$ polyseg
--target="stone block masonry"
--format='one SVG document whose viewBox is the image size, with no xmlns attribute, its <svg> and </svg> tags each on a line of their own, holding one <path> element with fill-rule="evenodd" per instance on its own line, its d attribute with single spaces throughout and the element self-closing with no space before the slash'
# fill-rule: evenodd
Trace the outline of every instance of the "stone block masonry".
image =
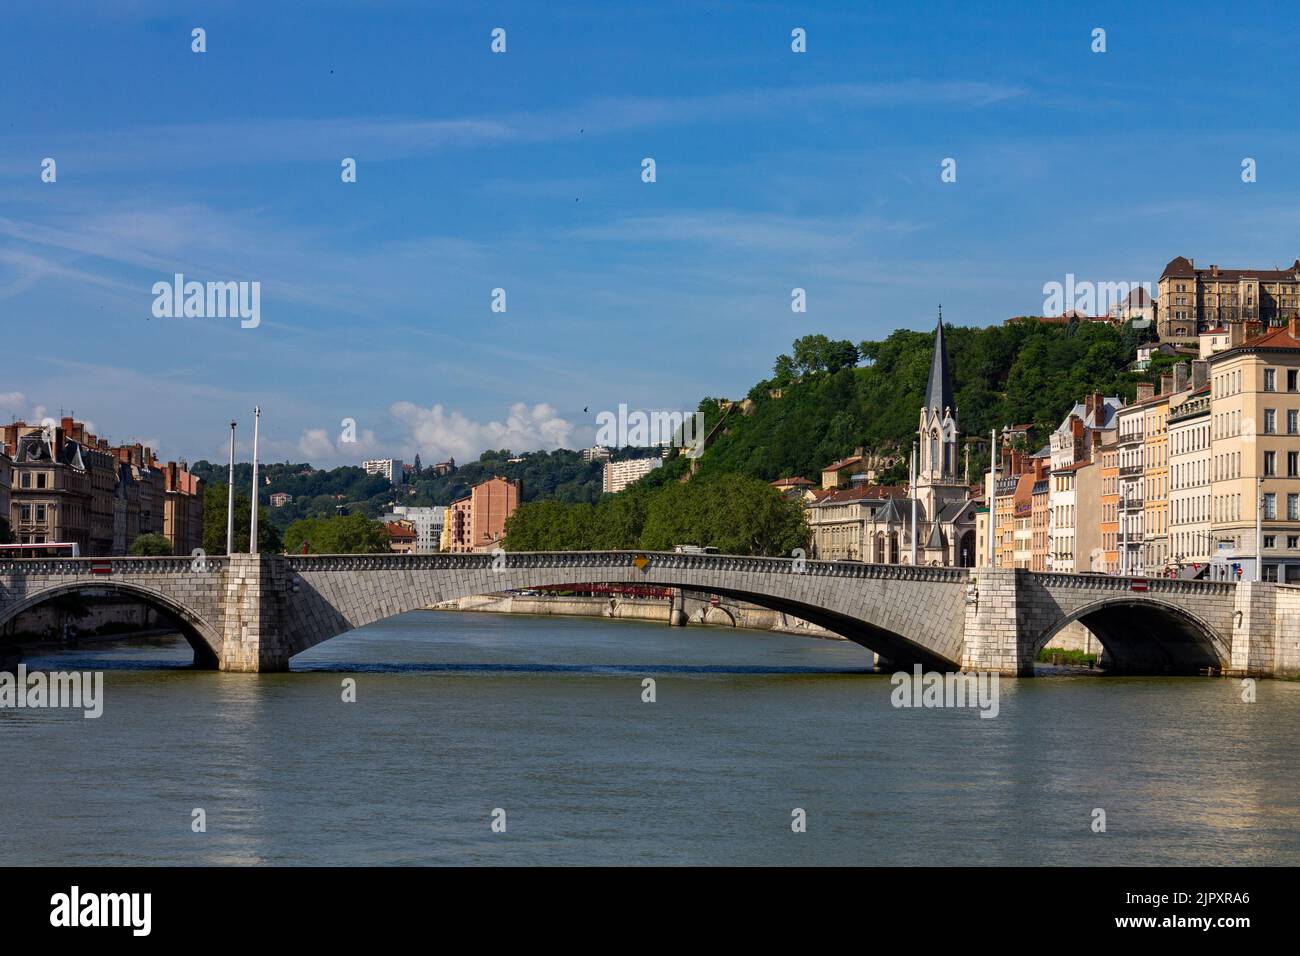
<svg viewBox="0 0 1300 956">
<path fill-rule="evenodd" d="M 1072 621 L 1082 621 L 1106 648 L 1108 661 L 1118 670 L 1139 673 L 1216 673 L 1267 676 L 1300 673 L 1300 588 L 1264 583 L 1242 584 L 1070 574 L 1042 574 L 1010 569 L 958 569 L 695 554 L 618 552 L 304 556 L 236 555 L 197 562 L 185 557 L 0 561 L 0 632 L 18 613 L 64 594 L 92 588 L 144 602 L 175 617 L 195 650 L 197 664 L 239 672 L 286 670 L 293 656 L 336 635 L 397 614 L 472 595 L 575 583 L 639 583 L 706 592 L 756 604 L 833 631 L 874 651 L 894 666 L 993 671 L 1009 676 L 1030 676 L 1036 652 Z"/>
</svg>

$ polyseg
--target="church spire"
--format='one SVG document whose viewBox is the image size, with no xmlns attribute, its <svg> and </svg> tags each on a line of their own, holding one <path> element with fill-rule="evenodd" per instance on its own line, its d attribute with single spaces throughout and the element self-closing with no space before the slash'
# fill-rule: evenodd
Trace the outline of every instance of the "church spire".
<svg viewBox="0 0 1300 956">
<path fill-rule="evenodd" d="M 926 395 L 925 407 L 933 410 L 941 417 L 946 409 L 955 410 L 952 385 L 945 344 L 941 305 L 935 335 L 934 348 Z"/>
</svg>

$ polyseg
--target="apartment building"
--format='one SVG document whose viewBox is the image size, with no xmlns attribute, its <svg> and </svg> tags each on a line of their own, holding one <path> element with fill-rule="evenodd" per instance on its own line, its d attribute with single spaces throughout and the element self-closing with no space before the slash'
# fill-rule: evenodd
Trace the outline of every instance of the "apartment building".
<svg viewBox="0 0 1300 956">
<path fill-rule="evenodd" d="M 520 503 L 521 483 L 495 476 L 474 486 L 469 495 L 452 502 L 448 508 L 443 536 L 445 550 L 457 553 L 489 552 L 502 545 L 505 537 L 505 525 Z"/>
<path fill-rule="evenodd" d="M 1031 491 L 1031 554 L 1030 569 L 1041 572 L 1051 570 L 1050 552 L 1051 548 L 1051 507 L 1050 482 L 1046 467 L 1041 467 L 1042 476 L 1037 476 Z"/>
<path fill-rule="evenodd" d="M 1098 543 L 1101 550 L 1101 566 L 1095 569 L 1110 574 L 1119 574 L 1119 454 L 1117 442 L 1112 442 L 1099 446 L 1099 499 Z"/>
<path fill-rule="evenodd" d="M 408 522 L 415 530 L 416 536 L 413 553 L 424 554 L 438 552 L 446 520 L 447 507 L 441 506 L 418 507 L 414 506 L 395 506 L 381 518 L 387 522 Z"/>
<path fill-rule="evenodd" d="M 401 459 L 373 459 L 362 461 L 362 468 L 367 474 L 381 476 L 387 479 L 391 484 L 395 485 L 403 482 L 405 475 L 403 463 Z"/>
<path fill-rule="evenodd" d="M 1144 510 L 1143 505 L 1145 443 L 1144 439 L 1145 411 L 1141 403 L 1153 396 L 1154 387 L 1148 383 L 1138 383 L 1138 401 L 1119 410 L 1116 416 L 1117 435 L 1116 439 L 1119 469 L 1119 574 L 1143 573 Z"/>
<path fill-rule="evenodd" d="M 1286 324 L 1210 357 L 1211 405 L 1211 522 L 1215 549 L 1211 557 L 1211 575 L 1216 578 L 1254 579 L 1257 557 L 1264 581 L 1300 582 L 1300 318 L 1292 317 Z M 1256 535 L 1257 508 L 1262 531 Z"/>
<path fill-rule="evenodd" d="M 1168 422 L 1170 398 L 1173 391 L 1173 375 L 1161 375 L 1160 392 L 1143 402 L 1143 464 L 1142 483 L 1143 512 L 1142 565 L 1148 572 L 1157 573 L 1167 569 L 1168 561 Z"/>
<path fill-rule="evenodd" d="M 0 445 L 12 455 L 13 479 L 8 512 L 13 536 L 18 543 L 76 543 L 85 556 L 123 555 L 140 534 L 159 533 L 169 536 L 175 553 L 188 554 L 202 546 L 202 492 L 199 480 L 187 471 L 183 462 L 159 466 L 149 449 L 136 445 L 118 449 L 86 432 L 84 424 L 65 416 L 58 426 L 38 426 L 17 422 L 0 428 Z"/>
<path fill-rule="evenodd" d="M 0 543 L 5 540 L 4 532 L 10 531 L 10 507 L 12 476 L 12 460 L 5 451 L 4 447 L 0 443 L 0 524 Z"/>
<path fill-rule="evenodd" d="M 1196 572 L 1209 563 L 1212 548 L 1210 507 L 1211 483 L 1210 386 L 1204 385 L 1193 389 L 1180 403 L 1171 406 L 1168 423 L 1169 461 L 1169 548 L 1172 562 L 1182 568 Z"/>
<path fill-rule="evenodd" d="M 638 458 L 619 461 L 606 461 L 603 467 L 603 475 L 602 490 L 607 493 L 615 493 L 623 491 L 626 487 L 662 465 L 664 460 L 658 456 L 653 457 Z"/>
</svg>

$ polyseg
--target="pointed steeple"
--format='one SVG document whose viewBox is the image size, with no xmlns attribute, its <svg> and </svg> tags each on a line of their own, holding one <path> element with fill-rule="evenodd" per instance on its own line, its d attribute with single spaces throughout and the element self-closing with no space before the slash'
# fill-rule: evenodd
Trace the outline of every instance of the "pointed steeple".
<svg viewBox="0 0 1300 956">
<path fill-rule="evenodd" d="M 952 385 L 943 333 L 942 311 L 940 305 L 938 322 L 935 334 L 934 348 L 926 395 L 925 407 L 934 410 L 941 416 L 946 408 L 955 411 Z"/>
</svg>

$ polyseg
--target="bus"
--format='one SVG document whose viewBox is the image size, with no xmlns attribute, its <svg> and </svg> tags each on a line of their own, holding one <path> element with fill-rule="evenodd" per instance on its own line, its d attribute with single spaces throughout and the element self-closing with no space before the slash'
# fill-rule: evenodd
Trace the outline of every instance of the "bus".
<svg viewBox="0 0 1300 956">
<path fill-rule="evenodd" d="M 68 543 L 46 543 L 6 544 L 0 545 L 0 559 L 7 558 L 34 559 L 65 558 L 80 558 L 80 552 L 79 545 L 73 541 Z"/>
</svg>

